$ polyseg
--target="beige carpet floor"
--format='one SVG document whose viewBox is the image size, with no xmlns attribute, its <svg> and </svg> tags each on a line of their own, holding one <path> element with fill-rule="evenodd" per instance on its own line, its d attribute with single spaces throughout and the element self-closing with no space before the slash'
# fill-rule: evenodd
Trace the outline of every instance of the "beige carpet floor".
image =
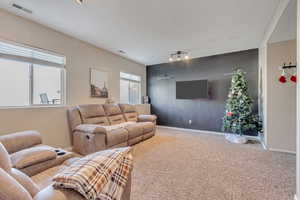
<svg viewBox="0 0 300 200">
<path fill-rule="evenodd" d="M 134 156 L 135 162 L 134 166 L 132 192 L 131 200 L 292 200 L 295 192 L 296 156 L 291 154 L 264 151 L 259 144 L 234 145 L 229 143 L 221 136 L 178 131 L 160 128 L 156 136 L 134 147 Z"/>
</svg>

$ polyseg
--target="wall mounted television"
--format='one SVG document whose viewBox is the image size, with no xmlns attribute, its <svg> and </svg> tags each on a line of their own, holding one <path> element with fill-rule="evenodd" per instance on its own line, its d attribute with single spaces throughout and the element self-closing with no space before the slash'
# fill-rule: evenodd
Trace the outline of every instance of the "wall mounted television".
<svg viewBox="0 0 300 200">
<path fill-rule="evenodd" d="M 194 81 L 177 81 L 176 84 L 176 99 L 207 99 L 208 97 L 208 80 L 196 80 Z"/>
</svg>

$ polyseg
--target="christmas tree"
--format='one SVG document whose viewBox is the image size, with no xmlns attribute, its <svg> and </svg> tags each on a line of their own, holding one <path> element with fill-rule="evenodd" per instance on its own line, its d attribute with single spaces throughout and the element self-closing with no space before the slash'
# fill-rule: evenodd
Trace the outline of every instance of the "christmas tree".
<svg viewBox="0 0 300 200">
<path fill-rule="evenodd" d="M 232 78 L 230 91 L 228 97 L 226 104 L 226 110 L 225 115 L 223 118 L 223 128 L 222 126 L 223 131 L 234 133 L 242 135 L 246 132 L 257 128 L 256 126 L 257 122 L 256 117 L 252 112 L 253 102 L 252 98 L 248 95 L 248 86 L 247 82 L 245 78 L 245 74 L 240 68 L 234 71 Z"/>
</svg>

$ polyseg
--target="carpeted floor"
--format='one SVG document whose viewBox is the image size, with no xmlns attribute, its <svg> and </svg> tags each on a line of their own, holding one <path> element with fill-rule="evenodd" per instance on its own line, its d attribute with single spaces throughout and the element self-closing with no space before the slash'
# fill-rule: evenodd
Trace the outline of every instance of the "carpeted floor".
<svg viewBox="0 0 300 200">
<path fill-rule="evenodd" d="M 160 128 L 156 136 L 134 147 L 134 156 L 135 162 L 133 176 L 132 195 L 131 200 L 292 200 L 295 193 L 296 156 L 289 154 L 264 151 L 259 144 L 234 145 L 229 143 L 220 136 L 178 131 Z"/>
</svg>

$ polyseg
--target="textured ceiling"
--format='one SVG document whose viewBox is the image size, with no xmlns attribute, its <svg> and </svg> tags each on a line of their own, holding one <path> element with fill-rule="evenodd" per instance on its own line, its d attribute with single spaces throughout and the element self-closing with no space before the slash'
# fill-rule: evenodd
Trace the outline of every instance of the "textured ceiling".
<svg viewBox="0 0 300 200">
<path fill-rule="evenodd" d="M 0 6 L 4 9 L 52 28 L 115 53 L 120 49 L 126 52 L 126 55 L 121 55 L 146 65 L 155 64 L 167 62 L 169 54 L 177 50 L 184 50 L 189 51 L 192 57 L 199 57 L 248 49 L 259 47 L 260 43 L 267 28 L 275 12 L 280 0 L 228 0 L 224 1 L 216 0 L 187 0 L 183 1 L 173 0 L 111 0 L 107 1 L 103 0 L 88 0 L 81 6 L 77 4 L 72 0 L 0 0 Z M 11 7 L 13 2 L 33 11 L 33 14 L 28 14 Z"/>
<path fill-rule="evenodd" d="M 297 0 L 291 0 L 280 18 L 276 27 L 269 40 L 269 43 L 271 43 L 289 40 L 296 39 L 297 37 Z"/>
</svg>

